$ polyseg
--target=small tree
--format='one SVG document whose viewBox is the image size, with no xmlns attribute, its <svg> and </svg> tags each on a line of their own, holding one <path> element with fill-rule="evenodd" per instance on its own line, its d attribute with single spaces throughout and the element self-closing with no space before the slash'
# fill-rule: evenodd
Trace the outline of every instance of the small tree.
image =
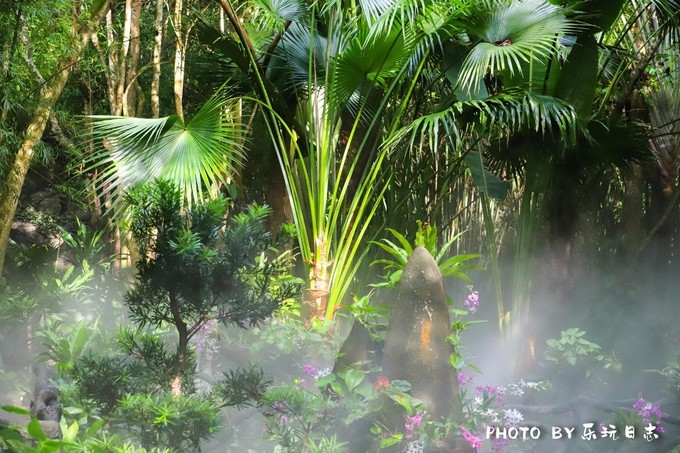
<svg viewBox="0 0 680 453">
<path fill-rule="evenodd" d="M 162 181 L 135 191 L 129 198 L 132 208 L 132 234 L 139 247 L 140 259 L 137 264 L 137 282 L 124 299 L 135 321 L 141 326 L 149 324 L 160 327 L 169 324 L 176 329 L 178 342 L 172 389 L 174 395 L 180 394 L 182 377 L 188 368 L 189 341 L 208 320 L 215 320 L 243 327 L 257 324 L 270 316 L 275 309 L 298 292 L 299 288 L 288 273 L 291 262 L 291 252 L 278 253 L 274 239 L 266 227 L 267 207 L 250 205 L 245 212 L 234 216 L 225 229 L 226 200 L 219 198 L 187 209 L 183 209 L 181 191 L 170 182 Z"/>
<path fill-rule="evenodd" d="M 299 294 L 303 282 L 291 276 L 292 252 L 279 252 L 278 242 L 288 239 L 284 235 L 272 236 L 266 227 L 267 207 L 251 205 L 225 222 L 227 203 L 223 198 L 186 208 L 183 204 L 180 190 L 170 182 L 161 181 L 134 191 L 128 198 L 132 215 L 131 231 L 140 251 L 135 284 L 124 299 L 131 315 L 139 328 L 156 327 L 142 331 L 128 328 L 122 330 L 118 340 L 119 352 L 101 357 L 85 357 L 78 362 L 72 373 L 80 394 L 124 432 L 138 438 L 144 447 L 164 445 L 181 451 L 200 450 L 200 441 L 217 429 L 217 413 L 220 407 L 257 405 L 269 382 L 258 366 L 228 371 L 207 395 L 195 395 L 194 376 L 196 366 L 189 340 L 209 321 L 218 321 L 244 328 L 256 325 L 266 319 L 283 303 Z M 176 333 L 176 351 L 155 333 L 168 328 Z"/>
</svg>

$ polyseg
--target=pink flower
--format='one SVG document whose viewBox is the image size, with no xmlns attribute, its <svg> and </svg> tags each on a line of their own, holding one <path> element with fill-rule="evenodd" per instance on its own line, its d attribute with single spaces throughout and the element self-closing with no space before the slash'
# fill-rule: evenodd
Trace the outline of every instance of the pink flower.
<svg viewBox="0 0 680 453">
<path fill-rule="evenodd" d="M 475 436 L 468 430 L 464 427 L 460 426 L 460 431 L 464 438 L 470 445 L 470 446 L 476 450 L 479 450 L 482 446 L 482 438 Z"/>
<path fill-rule="evenodd" d="M 638 399 L 633 406 L 633 408 L 642 419 L 643 424 L 648 425 L 653 419 L 656 424 L 656 431 L 661 433 L 664 432 L 664 428 L 660 424 L 664 414 L 661 411 L 659 406 L 645 400 L 642 396 L 642 394 L 638 394 Z"/>
<path fill-rule="evenodd" d="M 473 381 L 473 377 L 462 372 L 459 372 L 457 376 L 457 381 L 459 386 L 465 385 Z"/>
<path fill-rule="evenodd" d="M 478 293 L 479 292 L 475 291 L 470 294 L 469 294 L 464 302 L 464 306 L 472 313 L 474 313 L 477 311 L 479 304 L 479 298 Z"/>
<path fill-rule="evenodd" d="M 303 373 L 311 377 L 315 376 L 317 372 L 316 368 L 312 365 L 308 363 L 307 363 L 303 365 L 302 369 Z"/>
<path fill-rule="evenodd" d="M 417 413 L 416 415 L 412 416 L 406 416 L 408 423 L 410 423 L 414 426 L 421 426 L 424 413 Z"/>
<path fill-rule="evenodd" d="M 424 415 L 424 413 L 418 413 L 413 416 L 406 416 L 407 420 L 405 424 L 406 436 L 407 441 L 413 439 L 415 432 L 415 428 L 421 426 Z"/>
</svg>

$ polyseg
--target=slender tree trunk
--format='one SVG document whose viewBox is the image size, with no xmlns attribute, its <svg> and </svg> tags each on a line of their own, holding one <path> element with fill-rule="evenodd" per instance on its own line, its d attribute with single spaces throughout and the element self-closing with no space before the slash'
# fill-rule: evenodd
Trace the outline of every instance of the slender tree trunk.
<svg viewBox="0 0 680 453">
<path fill-rule="evenodd" d="M 181 388 L 182 378 L 188 366 L 188 349 L 189 335 L 188 326 L 181 317 L 179 302 L 175 297 L 171 296 L 170 299 L 170 306 L 174 324 L 178 333 L 178 344 L 177 351 L 178 355 L 175 370 L 175 374 L 172 381 L 171 390 L 172 394 L 176 397 L 181 395 Z"/>
<path fill-rule="evenodd" d="M 156 8 L 155 31 L 153 53 L 153 72 L 151 84 L 151 109 L 153 118 L 160 118 L 160 103 L 159 92 L 161 68 L 161 55 L 164 24 L 163 7 L 163 0 L 156 0 Z"/>
<path fill-rule="evenodd" d="M 125 82 L 126 86 L 123 98 L 123 111 L 125 116 L 138 116 L 142 113 L 138 109 L 138 101 L 143 103 L 143 99 L 139 99 L 139 84 L 137 80 L 138 70 L 141 51 L 140 42 L 140 22 L 142 10 L 142 0 L 129 0 L 130 5 L 129 24 L 129 57 L 127 63 L 127 72 L 125 76 Z"/>
<path fill-rule="evenodd" d="M 183 4 L 183 0 L 175 0 L 174 19 L 174 26 L 176 41 L 174 72 L 174 94 L 176 114 L 184 120 L 183 109 L 184 74 L 186 51 L 182 22 Z"/>
<path fill-rule="evenodd" d="M 117 101 L 118 77 L 117 71 L 119 58 L 117 46 L 116 47 L 115 36 L 113 26 L 113 12 L 109 11 L 106 16 L 106 32 L 108 48 L 108 71 L 110 82 L 109 93 L 110 109 L 111 115 L 120 115 L 121 112 L 117 111 L 118 102 Z"/>
<path fill-rule="evenodd" d="M 15 27 L 11 44 L 7 47 L 3 48 L 3 59 L 2 70 L 4 78 L 9 82 L 11 75 L 11 64 L 16 50 L 22 22 L 22 10 L 20 5 L 18 5 L 16 11 Z M 8 111 L 6 107 L 0 115 L 3 122 L 7 119 Z M 10 0 L 10 9 L 14 6 L 14 2 Z"/>
<path fill-rule="evenodd" d="M 30 164 L 36 143 L 41 139 L 53 107 L 59 98 L 69 77 L 72 68 L 78 57 L 84 50 L 89 40 L 93 30 L 103 17 L 103 13 L 109 9 L 109 2 L 105 2 L 99 10 L 93 12 L 91 22 L 85 23 L 78 32 L 79 38 L 74 45 L 73 56 L 64 57 L 58 62 L 56 75 L 44 86 L 41 98 L 24 135 L 23 141 L 8 175 L 4 190 L 0 195 L 0 276 L 1 278 L 9 236 L 23 186 Z"/>
<path fill-rule="evenodd" d="M 124 99 L 126 80 L 125 81 L 126 67 L 130 45 L 132 14 L 132 0 L 126 0 L 125 5 L 125 19 L 123 27 L 122 39 L 120 45 L 120 49 L 117 56 L 114 72 L 116 76 L 115 107 L 115 115 L 122 115 L 124 107 Z"/>
<path fill-rule="evenodd" d="M 99 221 L 101 214 L 101 201 L 96 189 L 97 169 L 95 169 L 89 179 L 90 187 L 87 202 L 88 208 L 90 215 L 90 225 L 95 226 Z M 80 80 L 80 90 L 83 96 L 85 118 L 88 118 L 94 114 L 92 99 L 92 89 L 82 77 Z M 88 136 L 85 147 L 88 157 L 94 153 L 94 143 L 92 139 L 92 120 L 85 119 Z"/>
</svg>

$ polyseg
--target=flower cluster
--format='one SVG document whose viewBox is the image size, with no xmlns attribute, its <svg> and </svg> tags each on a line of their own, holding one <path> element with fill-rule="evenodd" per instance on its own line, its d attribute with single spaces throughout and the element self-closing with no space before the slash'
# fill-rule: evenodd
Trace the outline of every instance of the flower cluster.
<svg viewBox="0 0 680 453">
<path fill-rule="evenodd" d="M 480 395 L 485 395 L 488 397 L 494 397 L 496 402 L 500 405 L 504 405 L 505 401 L 506 388 L 501 386 L 486 385 L 484 386 L 479 386 L 475 387 L 476 392 Z"/>
<path fill-rule="evenodd" d="M 285 404 L 279 401 L 275 401 L 271 406 L 273 411 L 274 411 L 277 423 L 284 425 L 288 424 L 289 420 L 287 413 L 288 412 Z"/>
<path fill-rule="evenodd" d="M 317 368 L 313 365 L 308 363 L 304 363 L 302 367 L 302 372 L 315 380 L 317 380 L 331 373 L 330 368 L 322 368 L 324 369 Z"/>
<path fill-rule="evenodd" d="M 389 387 L 390 385 L 389 379 L 386 376 L 382 375 L 377 378 L 377 380 L 373 383 L 372 387 L 374 391 L 380 391 Z"/>
<path fill-rule="evenodd" d="M 479 306 L 479 296 L 477 291 L 474 291 L 470 294 L 469 294 L 464 302 L 464 306 L 472 313 L 476 312 Z"/>
<path fill-rule="evenodd" d="M 511 425 L 509 426 L 517 425 L 524 420 L 522 413 L 515 409 L 508 409 L 503 411 L 506 425 Z"/>
<path fill-rule="evenodd" d="M 424 413 L 418 413 L 412 416 L 407 415 L 406 417 L 407 421 L 405 423 L 405 428 L 406 434 L 405 438 L 409 440 L 413 439 L 415 434 L 416 428 L 421 426 L 423 421 Z"/>
<path fill-rule="evenodd" d="M 541 390 L 547 387 L 545 383 L 522 380 L 505 386 L 481 385 L 475 387 L 476 395 L 469 401 L 468 408 L 469 414 L 476 424 L 469 429 L 461 430 L 463 436 L 475 449 L 477 445 L 481 445 L 482 434 L 488 426 L 498 427 L 502 426 L 509 428 L 521 424 L 524 420 L 524 415 L 516 409 L 505 406 L 507 398 L 524 396 L 525 390 Z M 509 446 L 510 440 L 502 438 L 491 440 L 491 451 L 503 451 Z M 473 379 L 463 373 L 458 373 L 459 383 L 470 383 Z M 475 439 L 480 439 L 478 443 Z"/>
<path fill-rule="evenodd" d="M 411 442 L 407 445 L 406 453 L 422 453 L 425 451 L 424 446 L 422 443 L 415 441 Z"/>
<path fill-rule="evenodd" d="M 638 400 L 634 403 L 633 408 L 642 419 L 643 425 L 649 425 L 653 419 L 656 426 L 656 431 L 662 434 L 665 430 L 660 424 L 664 414 L 661 411 L 659 406 L 647 401 L 639 393 Z"/>
<path fill-rule="evenodd" d="M 213 319 L 203 322 L 197 330 L 193 338 L 195 345 L 195 351 L 200 354 L 201 354 L 210 359 L 217 350 L 217 341 L 213 334 L 217 328 L 217 321 Z"/>
<path fill-rule="evenodd" d="M 457 377 L 457 381 L 459 386 L 462 386 L 467 384 L 473 381 L 473 376 L 468 375 L 461 371 L 462 372 L 458 372 Z"/>
<path fill-rule="evenodd" d="M 464 438 L 470 445 L 473 449 L 478 450 L 482 447 L 482 441 L 481 437 L 474 436 L 471 432 L 464 427 L 460 426 L 460 431 Z"/>
<path fill-rule="evenodd" d="M 524 394 L 525 389 L 537 390 L 541 390 L 544 386 L 544 384 L 539 382 L 527 381 L 521 379 L 517 383 L 513 383 L 506 386 L 507 393 L 513 396 L 522 397 Z"/>
</svg>

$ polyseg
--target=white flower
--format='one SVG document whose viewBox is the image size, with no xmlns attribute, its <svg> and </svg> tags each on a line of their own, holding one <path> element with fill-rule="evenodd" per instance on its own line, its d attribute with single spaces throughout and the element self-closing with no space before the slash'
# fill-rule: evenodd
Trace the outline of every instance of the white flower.
<svg viewBox="0 0 680 453">
<path fill-rule="evenodd" d="M 522 387 L 517 386 L 513 386 L 510 390 L 511 395 L 518 397 L 520 397 L 524 395 L 524 391 Z"/>
<path fill-rule="evenodd" d="M 481 414 L 491 423 L 494 424 L 498 424 L 500 421 L 498 414 L 498 412 L 490 408 L 485 411 Z"/>
<path fill-rule="evenodd" d="M 329 368 L 325 368 L 323 369 L 319 369 L 316 373 L 314 377 L 315 379 L 319 379 L 324 377 L 330 374 L 331 373 L 331 369 Z"/>
<path fill-rule="evenodd" d="M 504 410 L 504 416 L 507 424 L 510 425 L 514 425 L 518 424 L 524 420 L 522 413 L 515 409 L 507 409 L 509 410 Z"/>
<path fill-rule="evenodd" d="M 409 453 L 423 453 L 424 451 L 424 447 L 421 443 L 417 442 L 413 442 L 409 443 L 406 452 Z"/>
</svg>

